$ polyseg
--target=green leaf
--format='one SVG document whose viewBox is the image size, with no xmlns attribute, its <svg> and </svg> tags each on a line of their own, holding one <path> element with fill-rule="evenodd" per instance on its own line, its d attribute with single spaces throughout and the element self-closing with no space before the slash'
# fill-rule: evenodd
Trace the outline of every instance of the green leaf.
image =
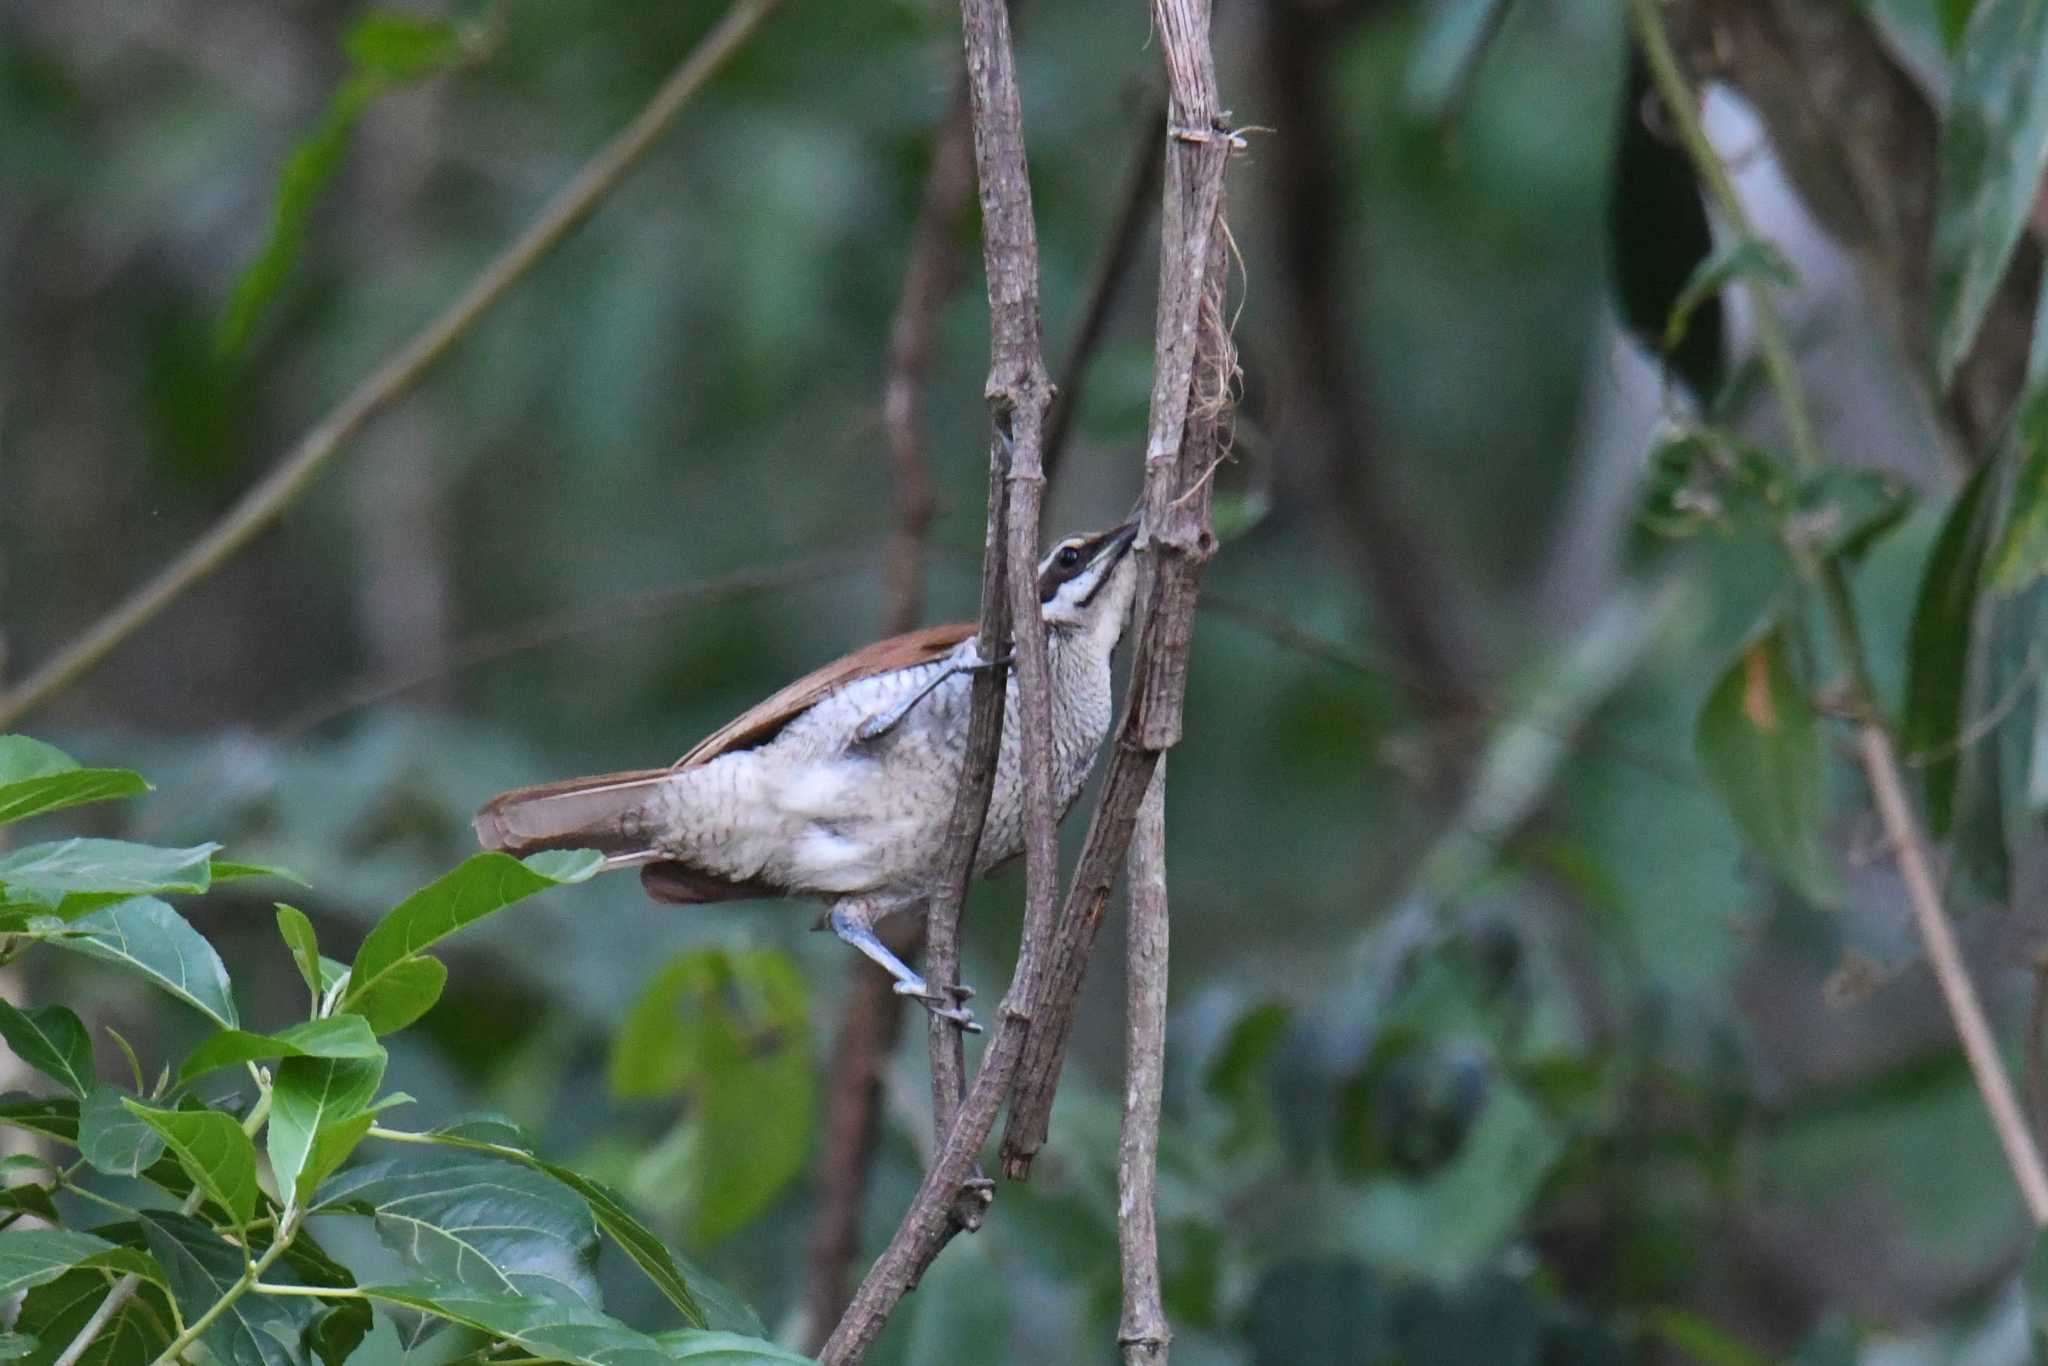
<svg viewBox="0 0 2048 1366">
<path fill-rule="evenodd" d="M 10 1230 L 0 1231 L 0 1297 L 53 1280 L 72 1268 L 114 1248 L 114 1244 L 93 1235 L 64 1229 Z"/>
<path fill-rule="evenodd" d="M 178 1213 L 147 1211 L 139 1218 L 151 1252 L 166 1270 L 170 1293 L 189 1324 L 213 1309 L 242 1277 L 245 1266 L 245 1251 L 219 1237 L 203 1223 Z M 243 1293 L 211 1322 L 199 1339 L 222 1366 L 305 1366 L 306 1358 L 302 1342 L 304 1327 L 313 1310 L 297 1298 Z"/>
<path fill-rule="evenodd" d="M 1839 555 L 1852 560 L 1860 558 L 1877 540 L 1896 527 L 1911 509 L 1911 493 L 1892 477 L 1865 470 L 1829 469 L 1808 480 L 1799 488 L 1796 500 L 1797 519 L 1794 524 L 1817 559 Z"/>
<path fill-rule="evenodd" d="M 0 1125 L 8 1125 L 30 1131 L 67 1144 L 76 1145 L 79 1135 L 79 1102 L 71 1097 L 42 1097 L 16 1093 L 0 1094 Z"/>
<path fill-rule="evenodd" d="M 407 1015 L 425 991 L 427 975 L 402 965 L 424 961 L 417 955 L 457 930 L 522 899 L 552 887 L 584 881 L 595 873 L 603 861 L 597 852 L 584 850 L 539 853 L 522 862 L 498 852 L 477 855 L 399 904 L 369 933 L 356 957 L 341 1007 L 368 1015 L 381 1034 L 402 1026 L 383 1023 L 396 1018 L 407 1024 L 430 1006 L 446 976 L 443 969 L 424 1005 Z M 401 991 L 385 985 L 394 973 L 413 973 Z"/>
<path fill-rule="evenodd" d="M 155 1129 L 194 1181 L 241 1227 L 253 1217 L 260 1192 L 256 1178 L 256 1158 L 252 1140 L 232 1116 L 220 1111 L 161 1110 L 123 1097 L 126 1110 Z"/>
<path fill-rule="evenodd" d="M 1935 356 L 1939 381 L 1946 388 L 1970 351 L 2027 220 L 2048 161 L 2048 4 L 2041 0 L 1980 0 L 1970 17 L 1954 66 L 1954 80 L 1942 125 L 1932 257 Z"/>
<path fill-rule="evenodd" d="M 1672 304 L 1666 323 L 1661 348 L 1667 356 L 1682 347 L 1694 316 L 1701 305 L 1739 279 L 1752 278 L 1790 290 L 1798 285 L 1795 272 L 1774 245 L 1759 238 L 1738 238 L 1723 245 L 1697 265 Z"/>
<path fill-rule="evenodd" d="M 81 1099 L 94 1085 L 95 1067 L 89 1036 L 76 1015 L 64 1005 L 54 1005 L 21 1010 L 0 998 L 0 1035 L 20 1060 L 64 1086 Z"/>
<path fill-rule="evenodd" d="M 101 1271 L 79 1269 L 27 1292 L 21 1303 L 15 1327 L 34 1334 L 40 1346 L 23 1359 L 24 1366 L 50 1366 L 95 1316 L 112 1290 L 113 1282 Z M 116 1309 L 80 1360 L 77 1366 L 149 1366 L 169 1343 L 173 1317 L 163 1289 L 146 1279 L 126 1304 Z"/>
<path fill-rule="evenodd" d="M 98 1086 L 85 1098 L 79 1112 L 78 1147 L 81 1155 L 95 1169 L 110 1175 L 137 1176 L 158 1161 L 164 1153 L 165 1141 L 154 1127 L 128 1110 L 123 1094 L 114 1087 Z"/>
<path fill-rule="evenodd" d="M 695 1100 L 686 1122 L 700 1145 L 700 1179 L 692 1197 L 692 1238 L 706 1244 L 737 1230 L 761 1212 L 802 1168 L 809 1150 L 815 1085 L 808 1058 L 808 1020 L 803 977 L 786 954 L 766 948 L 735 953 L 713 948 L 686 953 L 654 977 L 632 1009 L 615 1045 L 609 1076 L 615 1091 L 624 1096 L 652 1096 L 685 1089 Z"/>
<path fill-rule="evenodd" d="M 290 882 L 303 888 L 310 887 L 310 883 L 290 870 L 271 865 L 215 859 L 210 862 L 211 877 L 214 883 L 260 878 L 274 879 Z"/>
<path fill-rule="evenodd" d="M 488 1154 L 547 1173 L 583 1197 L 600 1229 L 620 1246 L 693 1326 L 758 1334 L 764 1330 L 756 1314 L 730 1290 L 675 1254 L 663 1241 L 631 1213 L 623 1197 L 605 1185 L 572 1170 L 537 1158 L 530 1137 L 509 1121 L 485 1117 L 437 1130 L 426 1136 L 439 1144 Z"/>
<path fill-rule="evenodd" d="M 32 1182 L 0 1187 L 0 1210 L 10 1214 L 18 1212 L 28 1214 L 53 1225 L 61 1223 L 61 1217 L 52 1202 L 55 1187 Z"/>
<path fill-rule="evenodd" d="M 411 1267 L 442 1284 L 571 1300 L 594 1307 L 599 1301 L 595 1272 L 597 1232 L 591 1211 L 575 1192 L 539 1171 L 490 1159 L 444 1157 L 427 1163 L 372 1162 L 351 1169 L 326 1184 L 311 1212 L 369 1214 L 385 1244 Z"/>
<path fill-rule="evenodd" d="M 314 130 L 293 147 L 280 174 L 264 245 L 236 282 L 216 336 L 217 350 L 230 355 L 241 352 L 302 252 L 313 210 L 345 158 L 355 128 L 368 108 L 385 93 L 447 69 L 474 55 L 460 31 L 438 22 L 373 11 L 358 19 L 343 42 L 354 70 L 339 86 Z"/>
<path fill-rule="evenodd" d="M 1991 554 L 1986 577 L 1997 590 L 2008 595 L 2023 591 L 2048 574 L 2048 403 L 2036 398 L 2025 404 L 2017 424 L 2022 460 L 2005 526 L 1996 549 Z"/>
<path fill-rule="evenodd" d="M 655 1340 L 673 1361 L 688 1361 L 697 1366 L 814 1366 L 813 1359 L 788 1351 L 758 1337 L 733 1332 L 678 1329 L 657 1335 Z M 957 1357 L 919 1357 L 918 1360 L 957 1360 Z"/>
<path fill-rule="evenodd" d="M 236 1028 L 239 1022 L 226 969 L 212 947 L 169 905 L 152 897 L 139 897 L 97 910 L 43 936 L 49 944 L 116 964 L 141 975 L 196 1008 L 222 1026 Z"/>
<path fill-rule="evenodd" d="M 425 1283 L 364 1286 L 365 1295 L 382 1304 L 419 1311 L 462 1324 L 532 1355 L 577 1366 L 668 1366 L 669 1358 L 652 1339 L 599 1312 L 575 1303 L 477 1290 L 467 1286 Z"/>
<path fill-rule="evenodd" d="M 0 880 L 10 900 L 36 903 L 54 910 L 71 893 L 101 893 L 125 896 L 205 892 L 210 884 L 210 856 L 218 844 L 206 844 L 186 849 L 171 849 L 107 839 L 77 838 L 30 846 L 0 858 Z"/>
<path fill-rule="evenodd" d="M 1908 635 L 1908 676 L 1901 735 L 1907 753 L 1923 759 L 1930 832 L 1939 839 L 1951 829 L 1958 768 L 1956 745 L 1963 723 L 1969 664 L 1985 550 L 1991 534 L 1995 499 L 1990 493 L 1996 461 L 1984 461 L 1964 487 L 1945 520 L 1922 576 Z"/>
<path fill-rule="evenodd" d="M 151 790 L 139 775 L 125 769 L 83 769 L 60 750 L 24 735 L 0 735 L 0 825 L 90 802 L 141 795 Z"/>
<path fill-rule="evenodd" d="M 0 1331 L 0 1361 L 16 1360 L 34 1353 L 40 1345 L 39 1339 L 27 1333 L 8 1331 Z"/>
<path fill-rule="evenodd" d="M 282 903 L 276 903 L 276 919 L 280 935 L 292 953 L 300 974 L 308 989 L 316 1010 L 324 994 L 317 935 L 309 918 L 295 907 Z"/>
<path fill-rule="evenodd" d="M 304 1022 L 267 1035 L 237 1030 L 222 1031 L 203 1042 L 179 1067 L 178 1078 L 181 1085 L 200 1075 L 222 1068 L 268 1058 L 386 1058 L 386 1054 L 366 1020 L 356 1015 L 341 1015 Z"/>
<path fill-rule="evenodd" d="M 447 980 L 447 969 L 441 961 L 432 957 L 405 958 L 387 968 L 374 986 L 351 999 L 344 997 L 344 1007 L 365 1016 L 377 1034 L 394 1033 L 408 1026 L 426 1013 L 439 999 Z"/>
<path fill-rule="evenodd" d="M 326 1366 L 343 1366 L 374 1327 L 374 1315 L 368 1299 L 349 1297 L 324 1302 L 307 1323 L 303 1335 L 304 1346 Z M 354 1274 L 331 1257 L 303 1227 L 283 1256 L 283 1265 L 299 1284 L 322 1288 L 351 1289 L 358 1285 Z"/>
<path fill-rule="evenodd" d="M 1707 698 L 1696 727 L 1696 751 L 1704 773 L 1747 838 L 1768 863 L 1800 894 L 1821 905 L 1838 904 L 1843 894 L 1837 874 L 1826 858 L 1821 837 L 1825 770 L 1823 741 L 1809 702 L 1792 667 L 1782 631 L 1775 629 L 1746 647 Z"/>
<path fill-rule="evenodd" d="M 1935 0 L 1940 37 L 1944 48 L 1952 56 L 1961 44 L 1977 0 Z"/>
<path fill-rule="evenodd" d="M 357 70 L 379 74 L 397 81 L 413 81 L 449 68 L 463 57 L 463 35 L 454 25 L 387 11 L 371 10 L 357 19 L 343 39 L 343 49 Z"/>
<path fill-rule="evenodd" d="M 304 1205 L 316 1187 L 343 1162 L 370 1127 L 366 1112 L 383 1077 L 383 1057 L 364 1059 L 290 1058 L 281 1063 L 273 1080 L 272 1107 L 267 1133 L 267 1150 L 278 1191 L 290 1204 Z"/>
</svg>

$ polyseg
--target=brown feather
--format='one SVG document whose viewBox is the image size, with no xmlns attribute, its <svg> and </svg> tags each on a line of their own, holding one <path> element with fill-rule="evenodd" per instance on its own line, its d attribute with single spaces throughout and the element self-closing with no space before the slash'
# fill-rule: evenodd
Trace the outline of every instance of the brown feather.
<svg viewBox="0 0 2048 1366">
<path fill-rule="evenodd" d="M 521 856 L 549 848 L 597 848 L 614 868 L 640 864 L 643 888 L 653 900 L 677 904 L 774 897 L 786 890 L 757 882 L 733 882 L 672 859 L 659 858 L 639 823 L 639 792 L 677 770 L 701 765 L 723 754 L 767 743 L 797 716 L 833 690 L 869 676 L 940 660 L 976 630 L 972 622 L 927 627 L 872 644 L 798 679 L 705 738 L 669 768 L 596 775 L 516 789 L 491 799 L 473 821 L 481 844 Z"/>
<path fill-rule="evenodd" d="M 789 722 L 837 688 L 877 674 L 941 660 L 977 629 L 974 622 L 933 625 L 876 642 L 796 680 L 699 742 L 672 766 L 677 769 L 693 767 L 732 751 L 756 747 L 774 738 Z"/>
</svg>

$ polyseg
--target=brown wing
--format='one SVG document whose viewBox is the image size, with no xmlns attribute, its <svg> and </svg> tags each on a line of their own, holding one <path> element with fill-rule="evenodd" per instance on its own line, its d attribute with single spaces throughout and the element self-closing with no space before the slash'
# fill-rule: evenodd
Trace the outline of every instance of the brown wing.
<svg viewBox="0 0 2048 1366">
<path fill-rule="evenodd" d="M 873 675 L 940 660 L 976 631 L 975 622 L 934 625 L 876 642 L 796 680 L 702 740 L 671 766 L 679 769 L 699 765 L 728 752 L 754 747 L 770 740 L 794 718 L 834 689 Z"/>
</svg>

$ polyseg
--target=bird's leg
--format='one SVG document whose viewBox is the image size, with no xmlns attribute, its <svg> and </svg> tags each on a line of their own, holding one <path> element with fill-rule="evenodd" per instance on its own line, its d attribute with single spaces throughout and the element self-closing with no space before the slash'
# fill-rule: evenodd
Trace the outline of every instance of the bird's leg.
<svg viewBox="0 0 2048 1366">
<path fill-rule="evenodd" d="M 952 1021 L 968 1032 L 982 1032 L 972 1013 L 961 1001 L 972 994 L 971 988 L 955 987 L 956 1000 L 946 1000 L 933 992 L 923 977 L 905 963 L 875 936 L 871 925 L 878 909 L 875 903 L 854 898 L 846 898 L 833 903 L 827 921 L 838 937 L 870 958 L 895 978 L 895 993 L 917 999 L 934 1015 Z"/>
<path fill-rule="evenodd" d="M 951 663 L 922 688 L 903 701 L 867 717 L 856 727 L 855 738 L 862 743 L 871 743 L 883 737 L 900 724 L 914 707 L 943 683 L 956 674 L 971 673 L 1009 664 L 1015 656 L 1005 655 L 995 660 L 977 660 L 971 663 Z"/>
</svg>

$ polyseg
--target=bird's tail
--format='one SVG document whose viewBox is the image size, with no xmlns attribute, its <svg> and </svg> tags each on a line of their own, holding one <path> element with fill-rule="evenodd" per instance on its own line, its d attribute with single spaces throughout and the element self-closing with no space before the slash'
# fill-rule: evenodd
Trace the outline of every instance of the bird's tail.
<svg viewBox="0 0 2048 1366">
<path fill-rule="evenodd" d="M 663 784 L 676 778 L 673 770 L 665 768 L 590 776 L 511 790 L 493 798 L 478 811 L 472 824 L 483 847 L 522 857 L 542 850 L 590 848 L 605 854 L 607 868 L 645 864 L 664 857 L 653 841 L 663 822 L 650 817 L 649 803 Z"/>
</svg>

